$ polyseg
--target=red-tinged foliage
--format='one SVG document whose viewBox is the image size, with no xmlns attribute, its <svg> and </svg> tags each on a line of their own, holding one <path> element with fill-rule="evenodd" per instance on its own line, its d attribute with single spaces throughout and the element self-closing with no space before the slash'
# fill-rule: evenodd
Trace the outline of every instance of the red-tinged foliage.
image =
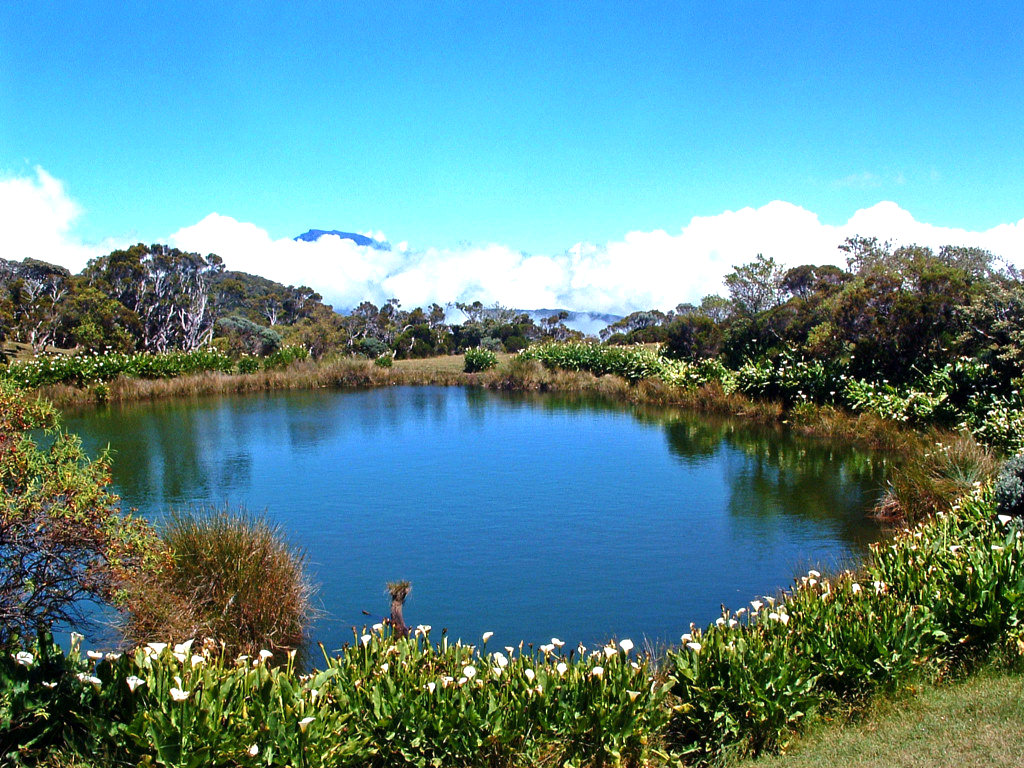
<svg viewBox="0 0 1024 768">
<path fill-rule="evenodd" d="M 77 437 L 60 432 L 56 411 L 49 404 L 27 399 L 24 394 L 6 382 L 0 382 L 0 645 L 13 636 L 30 634 L 55 622 L 73 622 L 80 618 L 78 610 L 84 600 L 117 601 L 131 574 L 156 564 L 162 555 L 159 541 L 147 523 L 121 513 L 118 498 L 109 491 L 110 476 L 106 456 L 92 461 L 85 454 Z M 41 429 L 50 434 L 49 446 L 40 447 L 30 432 Z"/>
</svg>

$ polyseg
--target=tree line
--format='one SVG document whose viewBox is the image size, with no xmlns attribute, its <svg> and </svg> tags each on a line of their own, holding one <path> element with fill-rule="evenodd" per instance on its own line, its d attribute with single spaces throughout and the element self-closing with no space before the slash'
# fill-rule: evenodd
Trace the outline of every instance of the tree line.
<svg viewBox="0 0 1024 768">
<path fill-rule="evenodd" d="M 1017 268 L 999 262 L 988 250 L 948 245 L 936 250 L 916 245 L 895 247 L 876 238 L 852 237 L 839 246 L 846 256 L 847 267 L 808 264 L 788 269 L 760 254 L 750 263 L 735 267 L 725 280 L 728 296 L 709 295 L 696 304 L 681 304 L 669 313 L 653 310 L 636 312 L 602 330 L 602 340 L 612 344 L 659 342 L 667 356 L 689 360 L 717 358 L 734 368 L 749 360 L 770 360 L 784 357 L 841 361 L 851 375 L 902 384 L 964 356 L 989 364 L 1007 384 L 1020 374 L 1024 354 L 1024 283 Z"/>
<path fill-rule="evenodd" d="M 210 344 L 232 354 L 269 354 L 286 344 L 304 345 L 317 357 L 330 353 L 360 354 L 372 357 L 388 354 L 399 359 L 457 353 L 475 347 L 514 352 L 542 339 L 565 340 L 582 335 L 564 326 L 565 312 L 536 323 L 529 315 L 499 306 L 485 307 L 480 301 L 455 305 L 465 318 L 461 323 L 447 323 L 448 309 L 435 303 L 426 308 L 403 309 L 396 298 L 378 306 L 366 300 L 346 314 L 339 314 L 308 286 L 287 286 L 252 274 L 226 270 L 219 256 L 186 252 L 166 245 L 137 245 L 93 259 L 80 274 L 30 257 L 20 262 L 0 259 L 0 341 L 22 343 L 38 354 L 52 348 L 81 351 L 151 352 L 190 351 Z"/>
<path fill-rule="evenodd" d="M 219 256 L 185 252 L 168 246 L 140 244 L 93 259 L 79 275 L 31 257 L 19 262 L 0 260 L 0 340 L 25 344 L 36 354 L 54 347 L 82 351 L 189 351 L 211 344 L 230 354 L 269 354 L 284 345 L 303 345 L 316 357 L 331 353 L 410 358 L 459 353 L 475 348 L 514 353 L 540 340 L 566 341 L 583 337 L 565 326 L 565 312 L 536 321 L 523 312 L 475 302 L 404 309 L 396 298 L 379 306 L 367 300 L 342 315 L 309 286 L 288 286 L 251 274 L 226 270 Z M 668 356 L 684 359 L 718 358 L 734 368 L 747 360 L 771 360 L 783 355 L 842 361 L 852 375 L 888 379 L 895 385 L 963 356 L 990 364 L 1008 384 L 1019 373 L 1024 357 L 1024 286 L 1019 271 L 978 248 L 945 246 L 937 250 L 915 245 L 897 247 L 876 238 L 853 237 L 840 246 L 846 257 L 847 267 L 808 264 L 788 269 L 759 253 L 753 262 L 738 266 L 724 279 L 728 295 L 708 295 L 697 304 L 683 303 L 667 313 L 656 309 L 635 312 L 603 329 L 600 339 L 610 344 L 660 343 Z M 462 322 L 449 322 L 456 309 Z"/>
</svg>

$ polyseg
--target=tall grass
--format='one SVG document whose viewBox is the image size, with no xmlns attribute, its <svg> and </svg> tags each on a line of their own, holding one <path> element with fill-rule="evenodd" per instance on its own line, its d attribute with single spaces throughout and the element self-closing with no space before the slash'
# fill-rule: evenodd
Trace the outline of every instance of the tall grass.
<svg viewBox="0 0 1024 768">
<path fill-rule="evenodd" d="M 262 649 L 295 649 L 303 640 L 312 612 L 312 588 L 304 574 L 302 553 L 289 547 L 280 528 L 262 516 L 225 509 L 209 508 L 170 514 L 162 527 L 160 535 L 171 557 L 162 573 L 133 586 L 128 595 L 125 636 L 137 644 L 160 637 L 216 641 L 229 654 L 256 654 Z"/>
<path fill-rule="evenodd" d="M 876 512 L 880 517 L 905 519 L 913 521 L 921 520 L 932 514 L 948 512 L 956 500 L 987 483 L 995 477 L 999 464 L 991 449 L 981 445 L 968 433 L 947 433 L 933 430 L 921 437 L 918 449 L 890 476 L 889 487 Z"/>
</svg>

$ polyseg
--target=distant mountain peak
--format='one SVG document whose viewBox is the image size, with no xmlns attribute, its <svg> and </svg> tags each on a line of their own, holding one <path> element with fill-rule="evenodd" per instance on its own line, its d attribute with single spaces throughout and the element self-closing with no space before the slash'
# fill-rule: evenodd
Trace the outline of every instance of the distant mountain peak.
<svg viewBox="0 0 1024 768">
<path fill-rule="evenodd" d="M 368 246 L 380 250 L 390 250 L 390 245 L 386 243 L 382 243 L 372 238 L 362 234 L 333 230 L 310 229 L 308 231 L 293 238 L 295 241 L 314 242 L 325 236 L 329 235 L 353 241 L 356 245 L 363 246 Z"/>
</svg>

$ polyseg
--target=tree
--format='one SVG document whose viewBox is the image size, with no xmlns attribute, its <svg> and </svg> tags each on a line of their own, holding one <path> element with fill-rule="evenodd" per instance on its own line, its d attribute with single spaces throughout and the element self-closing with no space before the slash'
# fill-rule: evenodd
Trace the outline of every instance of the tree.
<svg viewBox="0 0 1024 768">
<path fill-rule="evenodd" d="M 860 272 L 835 295 L 830 320 L 840 338 L 855 354 L 854 374 L 869 376 L 885 376 L 896 382 L 906 380 L 916 374 L 944 364 L 952 358 L 954 342 L 961 332 L 960 325 L 964 319 L 958 308 L 969 304 L 973 280 L 972 273 L 933 253 L 930 248 L 911 245 L 888 251 L 877 250 L 868 258 L 861 258 Z"/>
<path fill-rule="evenodd" d="M 663 340 L 665 334 L 659 330 L 668 318 L 664 313 L 656 309 L 634 312 L 607 326 L 598 333 L 603 341 L 608 341 L 613 335 L 622 334 L 626 343 L 657 342 Z"/>
<path fill-rule="evenodd" d="M 733 312 L 732 302 L 729 300 L 716 294 L 704 296 L 699 307 L 699 311 L 707 316 L 717 324 L 722 324 L 729 320 Z"/>
<path fill-rule="evenodd" d="M 81 622 L 80 610 L 84 600 L 116 601 L 119 593 L 139 571 L 157 567 L 163 553 L 151 528 L 143 521 L 121 514 L 116 497 L 107 490 L 110 479 L 106 456 L 91 462 L 84 454 L 77 437 L 60 432 L 55 410 L 45 402 L 29 399 L 7 382 L 0 381 L 0 646 L 15 635 L 26 636 L 55 622 Z M 43 428 L 55 435 L 49 449 L 38 448 L 28 431 Z"/>
<path fill-rule="evenodd" d="M 758 253 L 755 261 L 738 267 L 733 267 L 735 271 L 724 278 L 733 304 L 737 311 L 750 317 L 775 307 L 782 303 L 782 288 L 783 272 L 773 258 L 767 258 Z"/>
<path fill-rule="evenodd" d="M 21 264 L 15 265 L 13 273 L 14 278 L 6 285 L 15 336 L 21 341 L 31 345 L 33 352 L 38 353 L 55 340 L 60 320 L 59 307 L 69 289 L 70 273 L 65 268 L 26 258 Z"/>
<path fill-rule="evenodd" d="M 134 350 L 141 331 L 139 318 L 118 301 L 90 286 L 82 278 L 72 278 L 71 289 L 60 307 L 57 343 L 64 347 L 75 347 L 83 350 L 128 352 Z"/>
<path fill-rule="evenodd" d="M 667 336 L 663 351 L 666 356 L 679 359 L 702 359 L 716 356 L 720 351 L 723 339 L 723 333 L 717 324 L 708 316 L 698 313 L 691 313 L 676 318 L 667 328 Z"/>
<path fill-rule="evenodd" d="M 92 286 L 119 301 L 139 318 L 141 334 L 140 345 L 146 351 L 163 352 L 173 348 L 193 350 L 209 342 L 212 336 L 215 317 L 211 289 L 214 278 L 224 272 L 223 261 L 213 253 L 205 257 L 165 246 L 138 244 L 91 261 L 82 273 Z"/>
</svg>

